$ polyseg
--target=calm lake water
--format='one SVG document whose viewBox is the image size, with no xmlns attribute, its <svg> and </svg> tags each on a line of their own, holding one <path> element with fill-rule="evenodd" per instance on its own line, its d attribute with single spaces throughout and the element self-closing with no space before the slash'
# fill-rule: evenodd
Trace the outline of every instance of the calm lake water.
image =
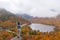
<svg viewBox="0 0 60 40">
<path fill-rule="evenodd" d="M 32 29 L 33 30 L 39 30 L 41 32 L 47 32 L 54 31 L 54 28 L 56 27 L 47 25 L 42 24 L 32 23 L 33 24 L 29 25 Z"/>
</svg>

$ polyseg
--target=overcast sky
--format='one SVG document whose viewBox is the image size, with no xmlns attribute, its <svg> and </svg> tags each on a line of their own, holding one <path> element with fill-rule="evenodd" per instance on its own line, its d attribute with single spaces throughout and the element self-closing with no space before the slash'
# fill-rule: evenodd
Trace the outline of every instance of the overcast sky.
<svg viewBox="0 0 60 40">
<path fill-rule="evenodd" d="M 34 16 L 43 17 L 49 17 L 54 16 L 60 13 L 60 0 L 0 0 L 0 8 L 4 8 L 8 10 L 9 11 L 10 11 L 14 13 L 21 13 L 19 14 L 24 13 Z"/>
</svg>

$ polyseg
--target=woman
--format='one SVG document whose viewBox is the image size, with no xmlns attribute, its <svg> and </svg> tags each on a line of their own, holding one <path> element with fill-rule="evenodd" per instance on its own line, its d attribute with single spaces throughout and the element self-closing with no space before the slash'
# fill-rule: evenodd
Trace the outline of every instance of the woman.
<svg viewBox="0 0 60 40">
<path fill-rule="evenodd" d="M 17 26 L 18 30 L 18 34 L 17 38 L 21 37 L 20 36 L 20 28 L 21 26 L 19 22 L 18 22 Z"/>
</svg>

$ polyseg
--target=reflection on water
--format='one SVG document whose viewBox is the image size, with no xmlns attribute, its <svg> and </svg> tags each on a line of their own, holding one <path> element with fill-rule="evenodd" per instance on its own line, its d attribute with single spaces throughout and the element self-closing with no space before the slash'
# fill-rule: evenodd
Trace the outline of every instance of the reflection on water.
<svg viewBox="0 0 60 40">
<path fill-rule="evenodd" d="M 28 25 L 34 30 L 38 30 L 42 32 L 47 32 L 54 31 L 54 28 L 56 27 L 52 26 L 46 25 L 34 23 L 30 24 L 32 25 Z"/>
</svg>

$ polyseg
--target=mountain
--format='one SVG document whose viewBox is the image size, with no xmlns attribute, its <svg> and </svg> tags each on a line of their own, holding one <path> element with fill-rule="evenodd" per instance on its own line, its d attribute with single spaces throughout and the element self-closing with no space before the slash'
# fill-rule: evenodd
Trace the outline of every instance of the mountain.
<svg viewBox="0 0 60 40">
<path fill-rule="evenodd" d="M 15 19 L 16 16 L 12 13 L 4 9 L 0 9 L 0 20 L 5 21 L 5 20 L 9 20 L 11 16 L 12 17 Z"/>
<path fill-rule="evenodd" d="M 56 18 L 60 19 L 60 15 L 59 13 L 56 17 Z"/>
<path fill-rule="evenodd" d="M 24 19 L 32 19 L 34 17 L 27 14 L 15 14 L 18 16 Z"/>
<path fill-rule="evenodd" d="M 28 23 L 28 21 L 12 13 L 6 10 L 7 9 L 0 8 L 0 21 L 4 21 L 2 22 L 9 20 L 13 22 L 19 22 L 24 23 Z"/>
</svg>

